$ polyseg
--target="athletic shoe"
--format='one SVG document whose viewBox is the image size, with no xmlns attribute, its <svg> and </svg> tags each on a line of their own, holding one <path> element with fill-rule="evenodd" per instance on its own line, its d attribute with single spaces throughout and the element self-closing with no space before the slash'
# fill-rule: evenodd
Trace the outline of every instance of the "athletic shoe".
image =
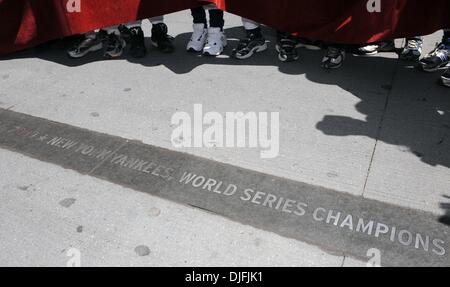
<svg viewBox="0 0 450 287">
<path fill-rule="evenodd" d="M 208 31 L 203 23 L 199 23 L 201 24 L 193 24 L 193 32 L 189 42 L 188 41 L 187 48 L 186 48 L 188 52 L 198 52 L 196 53 L 203 51 L 203 49 L 207 40 Z"/>
<path fill-rule="evenodd" d="M 137 58 L 144 58 L 147 52 L 145 45 L 145 39 L 143 30 L 138 26 L 130 28 L 128 28 L 124 25 L 120 25 L 118 28 L 121 33 L 121 35 L 125 41 L 129 44 L 130 48 L 130 53 L 132 57 Z"/>
<path fill-rule="evenodd" d="M 106 48 L 104 53 L 104 57 L 108 59 L 112 59 L 120 57 L 123 53 L 124 50 L 126 46 L 126 42 L 125 41 L 121 36 L 116 34 L 113 32 L 114 33 L 110 33 L 107 37 L 107 43 Z"/>
<path fill-rule="evenodd" d="M 168 29 L 165 23 L 159 23 L 157 24 L 153 24 L 152 27 L 152 34 L 151 39 L 152 45 L 162 52 L 165 53 L 172 53 L 174 50 L 173 41 L 173 37 L 170 36 L 166 33 L 168 33 Z"/>
<path fill-rule="evenodd" d="M 357 49 L 354 54 L 357 55 L 363 55 L 368 56 L 375 55 L 378 53 L 378 49 L 379 45 L 377 44 L 368 44 L 370 45 L 362 46 L 358 48 Z"/>
<path fill-rule="evenodd" d="M 326 69 L 336 69 L 341 67 L 345 58 L 345 51 L 344 49 L 331 46 L 329 46 L 326 54 L 322 60 L 321 66 Z"/>
<path fill-rule="evenodd" d="M 234 58 L 239 59 L 245 59 L 249 58 L 255 53 L 262 52 L 266 50 L 267 49 L 267 45 L 265 40 L 263 36 L 262 35 L 250 34 L 246 38 L 239 41 L 237 48 L 233 50 L 232 55 Z"/>
<path fill-rule="evenodd" d="M 280 61 L 284 62 L 288 62 L 295 61 L 299 59 L 299 55 L 297 50 L 296 49 L 296 45 L 298 44 L 297 37 L 295 37 L 288 33 L 278 33 L 278 40 L 276 45 L 276 49 L 278 53 L 278 57 Z"/>
<path fill-rule="evenodd" d="M 403 50 L 400 55 L 400 58 L 404 60 L 413 61 L 417 61 L 420 59 L 422 52 L 423 44 L 423 40 L 420 38 L 415 37 L 417 38 L 413 38 L 407 39 L 406 44 Z"/>
<path fill-rule="evenodd" d="M 395 42 L 393 41 L 381 41 L 383 42 L 374 43 L 359 47 L 352 53 L 356 56 L 370 56 L 375 55 L 381 52 L 390 52 L 395 51 Z"/>
<path fill-rule="evenodd" d="M 86 37 L 75 45 L 75 46 L 67 51 L 68 56 L 71 58 L 79 58 L 83 57 L 88 54 L 88 53 L 97 51 L 102 49 L 103 47 L 103 42 L 106 36 L 106 32 L 102 30 L 99 31 L 101 32 L 96 33 L 95 37 Z"/>
<path fill-rule="evenodd" d="M 445 69 L 447 68 L 450 62 L 450 47 L 443 44 L 444 43 L 440 43 L 438 44 L 437 44 L 435 49 L 422 59 L 419 63 L 423 70 L 427 72 L 434 72 L 438 70 Z"/>
<path fill-rule="evenodd" d="M 450 87 L 450 68 L 448 69 L 447 69 L 445 73 L 441 76 L 441 78 L 443 85 L 448 86 L 446 87 Z"/>
<path fill-rule="evenodd" d="M 205 45 L 203 49 L 203 54 L 207 56 L 219 56 L 227 45 L 227 39 L 224 33 L 220 28 L 210 27 L 208 30 L 207 35 L 207 39 Z"/>
</svg>

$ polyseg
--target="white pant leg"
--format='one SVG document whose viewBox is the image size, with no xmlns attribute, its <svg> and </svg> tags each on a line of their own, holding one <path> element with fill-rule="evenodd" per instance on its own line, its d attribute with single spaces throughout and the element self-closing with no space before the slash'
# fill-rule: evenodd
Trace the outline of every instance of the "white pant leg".
<svg viewBox="0 0 450 287">
<path fill-rule="evenodd" d="M 261 25 L 260 24 L 252 20 L 245 18 L 241 17 L 243 25 L 246 31 L 247 30 L 252 30 L 257 28 Z"/>
</svg>

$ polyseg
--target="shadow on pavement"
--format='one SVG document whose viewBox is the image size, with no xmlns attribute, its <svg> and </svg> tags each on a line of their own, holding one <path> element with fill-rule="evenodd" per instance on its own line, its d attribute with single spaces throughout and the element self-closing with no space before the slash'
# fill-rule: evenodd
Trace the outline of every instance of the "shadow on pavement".
<svg viewBox="0 0 450 287">
<path fill-rule="evenodd" d="M 450 203 L 448 202 L 444 203 L 442 203 L 440 204 L 441 208 L 445 211 L 445 215 L 441 216 L 439 219 L 440 222 L 442 223 L 450 226 Z M 450 196 L 442 196 L 446 199 L 449 200 L 450 198 Z"/>
<path fill-rule="evenodd" d="M 226 29 L 229 42 L 223 56 L 216 58 L 206 57 L 185 52 L 185 46 L 189 39 L 190 33 L 179 34 L 174 40 L 177 51 L 172 54 L 162 54 L 150 47 L 148 56 L 140 60 L 125 56 L 126 61 L 149 67 L 153 67 L 163 65 L 176 74 L 189 73 L 197 67 L 205 64 L 216 65 L 276 66 L 282 74 L 303 75 L 310 81 L 326 85 L 336 85 L 358 97 L 360 101 L 355 108 L 366 117 L 364 121 L 345 116 L 327 115 L 316 125 L 317 129 L 330 136 L 366 136 L 398 147 L 401 151 L 415 154 L 423 162 L 433 166 L 440 165 L 450 168 L 450 90 L 437 84 L 438 74 L 429 74 L 418 71 L 408 63 L 403 63 L 390 53 L 390 57 L 354 57 L 350 55 L 341 69 L 330 72 L 319 67 L 324 51 L 316 51 L 300 50 L 301 58 L 297 63 L 283 63 L 278 60 L 274 47 L 275 32 L 265 27 L 264 32 L 269 43 L 269 50 L 244 61 L 234 59 L 229 57 L 238 40 L 244 33 L 241 27 Z M 103 61 L 101 52 L 91 54 L 81 59 L 73 60 L 66 56 L 66 49 L 72 45 L 76 37 L 72 37 L 5 57 L 0 60 L 35 57 L 72 67 L 84 65 L 96 61 Z M 147 46 L 150 46 L 150 39 L 146 38 Z"/>
</svg>

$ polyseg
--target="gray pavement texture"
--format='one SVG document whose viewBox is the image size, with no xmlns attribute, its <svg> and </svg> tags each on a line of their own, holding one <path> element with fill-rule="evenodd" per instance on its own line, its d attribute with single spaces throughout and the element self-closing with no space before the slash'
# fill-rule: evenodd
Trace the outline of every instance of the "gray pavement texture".
<svg viewBox="0 0 450 287">
<path fill-rule="evenodd" d="M 449 227 L 432 214 L 404 208 L 341 193 L 314 186 L 259 173 L 177 152 L 146 145 L 51 122 L 15 112 L 5 110 L 0 113 L 0 147 L 18 151 L 41 160 L 59 164 L 77 171 L 141 191 L 226 217 L 235 221 L 319 246 L 334 254 L 366 260 L 368 250 L 375 248 L 383 254 L 382 265 L 387 266 L 450 266 L 448 251 Z M 76 201 L 72 197 L 58 203 L 68 208 Z M 148 247 L 137 246 L 137 253 L 149 254 Z"/>
<path fill-rule="evenodd" d="M 408 216 L 387 220 L 400 223 L 402 227 L 417 234 L 432 229 L 430 239 L 446 228 L 432 218 L 447 219 L 450 187 L 449 128 L 450 98 L 449 90 L 436 84 L 439 74 L 423 74 L 390 53 L 369 57 L 348 57 L 343 69 L 327 73 L 319 67 L 322 53 L 302 50 L 299 62 L 286 64 L 278 62 L 273 48 L 274 32 L 265 28 L 271 49 L 246 61 L 237 61 L 227 57 L 242 32 L 238 17 L 228 14 L 226 32 L 231 42 L 223 56 L 213 59 L 185 53 L 183 48 L 189 37 L 190 23 L 189 13 L 184 11 L 166 16 L 170 31 L 175 37 L 177 53 L 163 56 L 153 49 L 144 60 L 125 59 L 114 61 L 102 61 L 100 53 L 75 61 L 67 59 L 62 45 L 26 51 L 0 59 L 0 108 L 56 122 L 49 132 L 65 131 L 65 125 L 84 128 L 81 138 L 90 137 L 92 131 L 138 141 L 144 144 L 184 153 L 268 175 L 293 181 L 293 185 L 311 186 L 320 190 L 332 190 L 335 202 L 364 212 L 365 202 L 370 202 L 367 213 L 376 212 L 369 207 L 377 204 L 382 207 L 375 218 L 407 212 Z M 362 247 L 356 254 L 336 253 L 331 251 L 372 243 L 356 237 L 351 244 L 337 231 L 335 248 L 324 248 L 326 244 L 308 241 L 306 235 L 298 237 L 290 235 L 291 227 L 280 233 L 286 237 L 262 230 L 258 220 L 251 218 L 253 227 L 125 188 L 8 151 L 2 150 L 1 163 L 1 246 L 0 265 L 64 265 L 67 259 L 64 252 L 71 247 L 79 247 L 87 265 L 320 265 L 343 266 L 364 265 Z M 170 142 L 172 115 L 177 111 L 191 112 L 195 103 L 202 103 L 205 110 L 223 113 L 230 111 L 280 111 L 280 157 L 273 159 L 260 159 L 259 151 L 244 149 L 175 149 Z M 41 151 L 47 161 L 84 173 L 96 171 L 97 165 L 69 153 L 61 157 L 48 148 Z M 393 265 L 417 265 L 433 263 L 433 242 L 422 261 L 417 261 L 416 250 L 402 252 Z M 439 39 L 440 33 L 425 37 L 427 52 Z M 101 146 L 113 150 L 121 148 L 121 142 L 101 141 Z M 22 142 L 16 149 L 33 156 L 34 147 Z M 110 173 L 102 176 L 122 185 L 119 173 L 114 181 Z M 405 247 L 399 246 L 386 256 L 392 257 Z M 326 201 L 319 190 L 312 198 Z M 40 129 L 44 126 L 31 123 L 28 128 Z M 149 35 L 150 25 L 145 23 L 145 32 Z M 272 226 L 282 228 L 273 218 Z M 140 182 L 133 182 L 130 188 L 135 188 Z M 440 263 L 448 265 L 448 256 Z M 307 244 L 287 237 L 305 240 Z M 302 195 L 292 192 L 295 198 Z M 241 215 L 252 210 L 242 210 Z"/>
</svg>

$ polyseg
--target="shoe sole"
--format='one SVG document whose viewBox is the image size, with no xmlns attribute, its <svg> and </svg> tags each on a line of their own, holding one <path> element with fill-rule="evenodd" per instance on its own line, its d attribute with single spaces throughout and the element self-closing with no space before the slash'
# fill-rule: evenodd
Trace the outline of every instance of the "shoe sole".
<svg viewBox="0 0 450 287">
<path fill-rule="evenodd" d="M 450 67 L 450 63 L 445 64 L 447 65 L 442 65 L 435 68 L 427 68 L 423 66 L 425 65 L 420 64 L 420 68 L 421 67 L 423 71 L 431 73 L 436 72 L 441 70 L 445 70 L 449 68 Z"/>
<path fill-rule="evenodd" d="M 311 45 L 305 44 L 299 44 L 295 45 L 295 48 L 304 48 L 308 50 L 315 51 L 323 50 L 322 49 L 322 48 L 318 46 Z M 280 51 L 280 47 L 277 43 L 275 46 L 275 50 L 279 53 Z"/>
<path fill-rule="evenodd" d="M 377 51 L 373 51 L 375 52 L 365 53 L 360 53 L 362 54 L 356 53 L 352 53 L 353 56 L 360 57 L 368 57 L 377 55 L 379 52 Z"/>
<path fill-rule="evenodd" d="M 188 48 L 187 51 L 187 52 L 192 53 L 201 53 L 203 50 L 203 48 L 199 50 L 195 50 L 195 49 L 191 47 L 192 48 Z"/>
<path fill-rule="evenodd" d="M 418 62 L 420 59 L 420 57 L 404 57 L 401 56 L 398 58 L 404 61 L 413 62 Z"/>
<path fill-rule="evenodd" d="M 101 50 L 103 47 L 103 45 L 104 44 L 100 43 L 96 45 L 91 47 L 88 49 L 83 53 L 77 55 L 73 55 L 69 53 L 68 54 L 69 58 L 71 58 L 76 59 L 81 58 L 92 52 L 95 52 Z"/>
<path fill-rule="evenodd" d="M 300 56 L 298 55 L 295 57 L 291 59 L 286 59 L 282 57 L 281 56 L 279 53 L 278 58 L 281 62 L 293 62 L 299 60 Z"/>
<path fill-rule="evenodd" d="M 338 69 L 342 67 L 344 62 L 346 58 L 346 56 L 344 55 L 342 56 L 343 58 L 340 64 L 336 66 L 327 66 L 322 63 L 322 65 L 321 63 L 322 68 L 329 70 L 331 70 Z"/>
<path fill-rule="evenodd" d="M 224 50 L 227 46 L 228 43 L 227 40 L 224 40 L 223 43 L 223 48 L 219 53 L 213 54 L 206 51 L 203 51 L 202 55 L 206 56 L 215 57 L 216 57 L 222 54 Z"/>
<path fill-rule="evenodd" d="M 450 87 L 450 79 L 442 78 L 441 77 L 442 84 L 447 87 Z"/>
<path fill-rule="evenodd" d="M 304 48 L 308 50 L 314 51 L 318 51 L 322 49 L 321 47 L 313 45 L 305 44 L 298 44 L 297 43 L 296 48 Z"/>
<path fill-rule="evenodd" d="M 156 48 L 160 51 L 164 53 L 170 53 L 174 52 L 174 49 L 167 50 L 163 50 L 159 48 L 158 44 L 152 40 L 151 41 L 151 45 L 155 48 Z"/>
<path fill-rule="evenodd" d="M 256 47 L 255 47 L 247 54 L 243 56 L 239 56 L 235 55 L 233 56 L 237 59 L 247 59 L 254 55 L 255 53 L 259 53 L 264 51 L 268 49 L 267 43 L 264 43 L 263 45 Z"/>
<path fill-rule="evenodd" d="M 118 58 L 122 56 L 124 52 L 125 47 L 126 49 L 126 44 L 125 40 L 122 39 L 122 51 L 121 49 L 120 53 L 110 54 L 112 53 L 105 53 L 104 58 L 109 59 L 114 59 Z"/>
<path fill-rule="evenodd" d="M 327 70 L 333 70 L 341 68 L 343 65 L 343 63 L 340 64 L 336 66 L 328 66 L 322 65 L 322 69 L 323 68 Z"/>
<path fill-rule="evenodd" d="M 214 57 L 216 57 L 222 54 L 223 53 L 223 49 L 220 53 L 212 54 L 214 53 L 204 52 L 202 54 L 203 56 Z"/>
</svg>

